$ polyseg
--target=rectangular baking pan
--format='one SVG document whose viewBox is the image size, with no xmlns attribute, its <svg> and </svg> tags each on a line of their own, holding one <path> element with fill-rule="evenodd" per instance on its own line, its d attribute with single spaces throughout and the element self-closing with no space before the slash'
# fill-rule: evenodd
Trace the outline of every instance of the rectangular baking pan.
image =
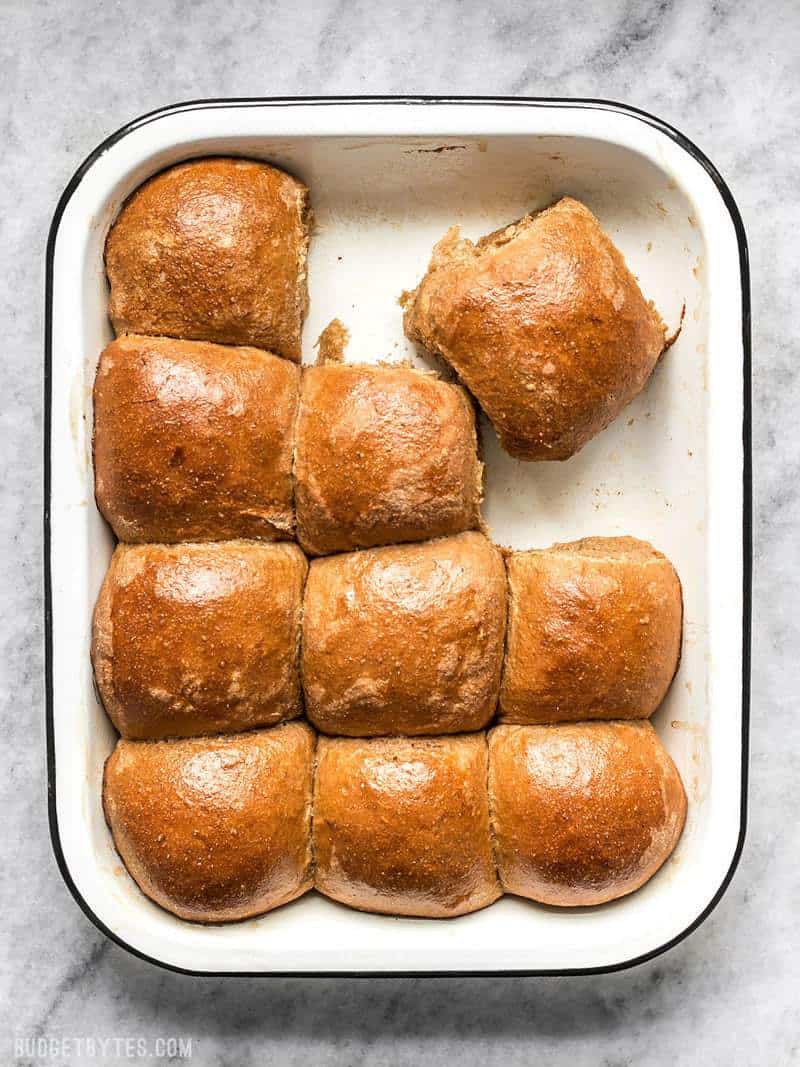
<svg viewBox="0 0 800 1067">
<path fill-rule="evenodd" d="M 591 974 L 623 967 L 656 955 L 683 938 L 709 914 L 730 881 L 743 843 L 746 799 L 750 596 L 750 461 L 748 276 L 745 236 L 733 197 L 712 165 L 684 136 L 643 112 L 608 102 L 577 100 L 350 98 L 198 101 L 166 108 L 134 121 L 104 141 L 77 171 L 57 206 L 47 249 L 45 474 L 46 700 L 50 822 L 54 849 L 63 877 L 83 910 L 108 936 L 137 955 L 171 969 L 204 974 Z M 450 921 L 396 919 L 350 911 L 313 894 L 259 919 L 217 928 L 182 923 L 142 897 L 117 858 L 100 809 L 101 772 L 115 736 L 94 694 L 89 657 L 90 613 L 114 543 L 94 504 L 91 462 L 91 388 L 98 355 L 111 336 L 102 256 L 105 233 L 124 199 L 149 175 L 180 160 L 212 153 L 264 158 L 300 176 L 310 185 L 317 223 L 310 260 L 311 309 L 305 332 L 304 361 L 313 359 L 313 340 L 334 315 L 351 328 L 350 360 L 419 359 L 402 335 L 397 296 L 421 277 L 434 242 L 455 222 L 474 238 L 568 193 L 586 201 L 599 216 L 671 327 L 685 314 L 681 335 L 642 394 L 609 429 L 567 463 L 519 464 L 500 451 L 490 427 L 481 425 L 488 473 L 485 515 L 497 542 L 528 548 L 592 534 L 629 533 L 650 540 L 674 560 L 685 587 L 685 636 L 681 668 L 654 724 L 682 772 L 690 801 L 686 831 L 674 856 L 641 892 L 596 909 L 555 910 L 508 897 L 483 912 Z"/>
</svg>

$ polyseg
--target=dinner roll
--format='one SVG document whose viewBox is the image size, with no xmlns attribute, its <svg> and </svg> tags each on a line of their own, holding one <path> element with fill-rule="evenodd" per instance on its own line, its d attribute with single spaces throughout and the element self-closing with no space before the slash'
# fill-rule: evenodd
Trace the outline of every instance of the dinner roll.
<svg viewBox="0 0 800 1067">
<path fill-rule="evenodd" d="M 128 739 L 150 739 L 236 732 L 293 718 L 300 714 L 299 653 L 301 602 L 308 563 L 297 545 L 232 541 L 212 544 L 117 546 L 101 590 L 93 618 L 92 657 L 98 688 L 105 707 L 117 730 Z"/>
<path fill-rule="evenodd" d="M 491 853 L 487 793 L 487 751 L 484 733 L 445 738 L 384 738 L 365 740 L 319 738 L 314 798 L 315 887 L 329 897 L 360 910 L 398 915 L 447 918 L 483 908 L 498 898 L 500 891 Z"/>
<path fill-rule="evenodd" d="M 646 542 L 630 537 L 593 537 L 540 550 L 514 553 L 507 557 L 509 588 L 509 619 L 507 649 L 500 699 L 501 720 L 509 722 L 536 723 L 584 719 L 648 718 L 660 705 L 677 670 L 681 650 L 682 598 L 679 578 L 668 559 Z"/>
<path fill-rule="evenodd" d="M 184 163 L 159 173 L 137 189 L 123 207 L 106 240 L 105 263 L 111 290 L 109 312 L 116 332 L 162 335 L 259 347 L 300 362 L 301 330 L 307 307 L 306 264 L 309 236 L 308 190 L 300 181 L 265 163 L 233 158 L 209 158 Z"/>
<path fill-rule="evenodd" d="M 686 795 L 678 772 L 649 722 L 588 722 L 545 726 L 498 726 L 489 733 L 489 787 L 495 855 L 504 890 L 549 905 L 571 906 L 599 904 L 631 893 L 650 879 L 672 853 L 681 834 L 686 816 Z"/>
<path fill-rule="evenodd" d="M 295 465 L 298 538 L 308 554 L 319 555 L 394 542 L 418 541 L 478 527 L 482 466 L 477 457 L 474 411 L 463 390 L 432 375 L 403 365 L 355 365 L 331 364 L 308 368 L 303 376 Z"/>
<path fill-rule="evenodd" d="M 314 733 L 303 723 L 291 723 L 233 736 L 146 742 L 120 740 L 106 763 L 103 784 L 103 807 L 118 853 L 143 894 L 182 919 L 203 922 L 235 921 L 258 915 L 298 897 L 312 887 L 310 833 Z"/>
<path fill-rule="evenodd" d="M 307 715 L 325 733 L 359 736 L 382 734 L 440 734 L 482 729 L 496 710 L 505 637 L 506 581 L 502 554 L 480 533 L 468 532 L 448 538 L 417 544 L 384 547 L 315 560 L 311 564 L 304 605 L 302 669 Z"/>
<path fill-rule="evenodd" d="M 111 343 L 101 355 L 94 387 L 94 456 L 95 490 L 98 507 L 121 541 L 144 542 L 214 541 L 238 537 L 271 540 L 291 538 L 294 524 L 291 470 L 294 428 L 299 394 L 299 368 L 267 352 L 164 338 L 125 336 Z"/>
<path fill-rule="evenodd" d="M 665 346 L 665 329 L 658 314 L 645 300 L 621 255 L 586 206 L 567 197 L 541 213 L 528 216 L 472 244 L 453 229 L 436 245 L 428 271 L 415 292 L 404 295 L 406 334 L 450 363 L 492 421 L 504 450 L 523 460 L 567 459 L 609 424 L 645 385 Z"/>
</svg>

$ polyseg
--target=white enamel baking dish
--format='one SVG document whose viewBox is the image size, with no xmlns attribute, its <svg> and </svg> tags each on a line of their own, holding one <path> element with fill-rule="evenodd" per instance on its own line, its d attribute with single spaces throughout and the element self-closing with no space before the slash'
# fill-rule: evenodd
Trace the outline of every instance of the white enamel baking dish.
<svg viewBox="0 0 800 1067">
<path fill-rule="evenodd" d="M 632 109 L 597 101 L 482 99 L 364 99 L 203 101 L 171 107 L 136 120 L 101 144 L 75 174 L 57 207 L 47 249 L 46 636 L 49 791 L 52 838 L 60 869 L 82 909 L 103 931 L 131 952 L 172 969 L 218 974 L 541 973 L 599 972 L 632 964 L 665 950 L 698 925 L 720 898 L 735 868 L 744 836 L 748 697 L 749 582 L 749 326 L 746 246 L 737 207 L 719 175 L 693 144 L 658 120 Z M 115 738 L 93 691 L 89 647 L 91 609 L 114 544 L 92 500 L 91 389 L 97 356 L 110 337 L 102 256 L 106 232 L 124 198 L 149 175 L 178 160 L 210 154 L 234 154 L 266 159 L 299 175 L 310 187 L 317 222 L 310 260 L 311 309 L 305 331 L 304 362 L 313 359 L 313 342 L 329 319 L 338 315 L 351 330 L 350 360 L 420 359 L 403 337 L 397 296 L 421 277 L 434 241 L 454 222 L 473 238 L 567 193 L 586 201 L 621 247 L 644 289 L 673 327 L 686 307 L 683 331 L 643 393 L 614 424 L 568 463 L 520 464 L 502 453 L 488 424 L 482 426 L 487 473 L 485 513 L 495 540 L 522 549 L 591 534 L 630 533 L 650 540 L 676 562 L 685 593 L 685 638 L 680 671 L 654 723 L 681 770 L 689 796 L 688 825 L 675 855 L 641 892 L 597 909 L 557 910 L 508 897 L 478 914 L 448 921 L 385 918 L 353 912 L 313 894 L 262 918 L 219 928 L 182 923 L 144 898 L 122 868 L 103 820 L 100 799 L 101 769 Z"/>
</svg>

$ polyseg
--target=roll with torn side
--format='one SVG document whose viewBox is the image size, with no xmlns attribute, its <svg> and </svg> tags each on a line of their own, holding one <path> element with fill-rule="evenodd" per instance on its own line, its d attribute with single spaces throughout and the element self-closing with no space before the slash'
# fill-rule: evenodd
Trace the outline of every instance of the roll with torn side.
<svg viewBox="0 0 800 1067">
<path fill-rule="evenodd" d="M 268 729 L 230 736 L 144 742 L 120 740 L 107 761 L 103 781 L 103 808 L 117 851 L 135 882 L 147 897 L 182 919 L 210 924 L 251 918 L 295 899 L 311 888 L 311 814 L 314 732 L 303 723 L 288 723 Z"/>
<path fill-rule="evenodd" d="M 670 561 L 648 543 L 631 537 L 592 537 L 546 549 L 512 553 L 506 559 L 509 588 L 509 614 L 507 646 L 500 697 L 500 721 L 518 723 L 540 723 L 587 719 L 649 718 L 663 700 L 679 665 L 682 628 L 682 595 L 680 581 Z"/>
<path fill-rule="evenodd" d="M 494 848 L 503 890 L 550 906 L 599 905 L 637 890 L 653 876 L 673 852 L 686 820 L 686 795 L 676 767 L 649 722 L 590 722 L 539 726 L 498 725 L 489 734 L 489 787 Z"/>
<path fill-rule="evenodd" d="M 298 541 L 311 556 L 393 543 L 424 540 L 479 527 L 482 489 L 482 465 L 478 459 L 474 409 L 462 388 L 439 379 L 436 375 L 406 366 L 329 363 L 304 370 L 297 433 L 295 468 Z"/>
<path fill-rule="evenodd" d="M 567 459 L 610 423 L 644 387 L 666 345 L 664 325 L 655 309 L 646 301 L 623 258 L 589 209 L 573 199 L 564 198 L 548 209 L 526 217 L 472 243 L 452 228 L 434 249 L 428 271 L 414 292 L 404 294 L 406 336 L 448 361 L 494 425 L 503 449 L 522 460 Z"/>
<path fill-rule="evenodd" d="M 306 277 L 310 222 L 308 191 L 299 180 L 263 162 L 221 157 L 195 160 L 165 169 L 140 186 L 124 204 L 106 239 L 105 263 L 111 291 L 109 313 L 117 334 L 132 333 L 160 335 L 262 348 L 299 363 L 301 354 L 301 333 L 308 302 Z"/>
<path fill-rule="evenodd" d="M 92 636 L 92 658 L 98 689 L 107 713 L 122 736 L 131 739 L 156 739 L 242 731 L 295 718 L 302 710 L 299 675 L 300 618 L 307 561 L 297 545 L 231 541 L 205 544 L 117 546 L 95 607 Z"/>
<path fill-rule="evenodd" d="M 320 731 L 347 736 L 446 734 L 483 729 L 496 711 L 504 648 L 506 612 L 506 574 L 501 552 L 479 532 L 469 532 L 424 543 L 383 547 L 314 560 L 310 567 L 303 612 L 302 672 L 307 716 Z"/>
<path fill-rule="evenodd" d="M 314 820 L 315 888 L 333 899 L 360 910 L 394 915 L 445 918 L 466 914 L 492 904 L 501 894 L 491 851 L 487 791 L 487 747 L 484 733 L 440 738 L 319 739 L 314 792 Z"/>
<path fill-rule="evenodd" d="M 120 541 L 166 543 L 244 538 L 273 541 L 291 538 L 294 528 L 292 460 L 300 368 L 268 352 L 192 341 L 128 335 L 109 344 L 101 355 L 94 385 L 94 458 L 95 492 L 98 507 Z"/>
</svg>

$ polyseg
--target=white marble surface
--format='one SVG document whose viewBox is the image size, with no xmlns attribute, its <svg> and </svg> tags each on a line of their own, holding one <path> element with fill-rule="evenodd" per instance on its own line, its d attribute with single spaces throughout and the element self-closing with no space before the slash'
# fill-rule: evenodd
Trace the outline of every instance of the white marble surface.
<svg viewBox="0 0 800 1067">
<path fill-rule="evenodd" d="M 440 3 L 214 0 L 145 2 L 0 0 L 3 210 L 0 214 L 0 313 L 6 340 L 2 459 L 2 802 L 2 952 L 0 956 L 0 1063 L 121 1063 L 139 1048 L 121 1041 L 176 1036 L 192 1038 L 193 1063 L 216 1067 L 264 1064 L 568 1064 L 573 1067 L 723 1063 L 730 1067 L 800 1063 L 797 764 L 800 738 L 797 710 L 800 577 L 797 561 L 800 461 L 797 316 L 800 143 L 800 6 L 793 0 L 757 4 L 732 0 L 582 3 Z M 176 100 L 212 96 L 411 92 L 588 96 L 623 100 L 651 111 L 682 129 L 709 154 L 733 188 L 748 227 L 753 273 L 755 540 L 752 749 L 749 834 L 742 863 L 727 896 L 700 930 L 664 957 L 624 974 L 555 980 L 202 980 L 170 975 L 131 958 L 104 939 L 84 918 L 62 883 L 51 853 L 46 822 L 42 678 L 41 467 L 44 252 L 47 228 L 57 197 L 81 159 L 108 133 L 137 114 Z M 58 1047 L 50 1058 L 15 1053 L 14 1039 L 120 1039 L 93 1057 Z"/>
</svg>

